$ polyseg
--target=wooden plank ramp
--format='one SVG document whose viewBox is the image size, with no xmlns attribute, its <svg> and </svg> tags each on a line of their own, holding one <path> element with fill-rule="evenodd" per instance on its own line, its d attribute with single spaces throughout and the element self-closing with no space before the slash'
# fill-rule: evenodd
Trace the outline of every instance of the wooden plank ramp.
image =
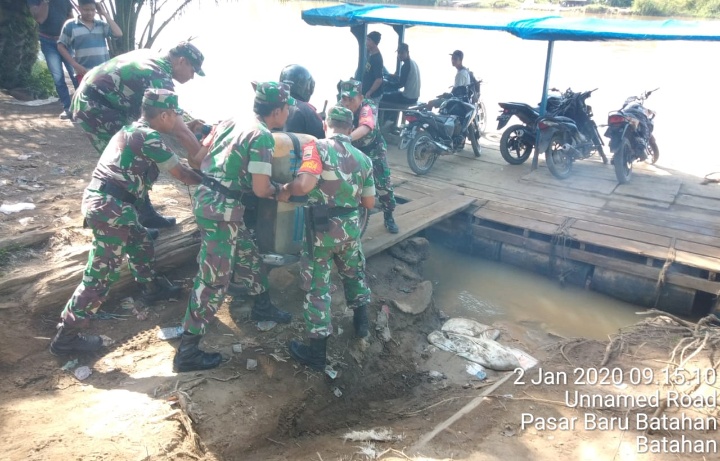
<svg viewBox="0 0 720 461">
<path fill-rule="evenodd" d="M 425 196 L 404 204 L 398 204 L 393 215 L 400 231 L 396 234 L 390 234 L 384 226 L 383 215 L 380 211 L 371 215 L 368 228 L 362 240 L 363 252 L 367 258 L 379 253 L 397 243 L 440 221 L 460 212 L 472 205 L 475 200 L 474 197 L 462 195 L 456 190 L 450 189 L 443 189 L 432 195 Z"/>
</svg>

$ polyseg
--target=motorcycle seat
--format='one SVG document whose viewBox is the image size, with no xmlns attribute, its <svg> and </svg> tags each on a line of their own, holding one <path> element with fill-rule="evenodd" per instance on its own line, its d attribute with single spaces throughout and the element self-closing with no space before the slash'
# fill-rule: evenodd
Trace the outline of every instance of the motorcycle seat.
<svg viewBox="0 0 720 461">
<path fill-rule="evenodd" d="M 521 109 L 530 110 L 535 112 L 539 112 L 539 108 L 537 107 L 529 106 L 531 105 L 525 103 L 507 102 L 508 103 L 503 102 L 498 104 L 503 108 L 510 109 L 517 109 L 515 110 Z"/>
<path fill-rule="evenodd" d="M 548 119 L 559 122 L 566 123 L 573 123 L 574 125 L 575 121 L 574 120 L 568 117 L 562 116 L 556 116 L 554 117 L 548 117 Z"/>
</svg>

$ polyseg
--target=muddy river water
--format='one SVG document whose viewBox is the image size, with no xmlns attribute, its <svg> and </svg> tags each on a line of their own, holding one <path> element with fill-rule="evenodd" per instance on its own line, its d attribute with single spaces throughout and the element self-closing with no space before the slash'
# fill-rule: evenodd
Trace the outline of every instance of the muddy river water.
<svg viewBox="0 0 720 461">
<path fill-rule="evenodd" d="M 241 2 L 202 2 L 191 6 L 163 32 L 156 45 L 166 49 L 178 40 L 193 36 L 206 57 L 204 78 L 199 77 L 178 88 L 183 108 L 211 122 L 232 116 L 247 120 L 251 115 L 253 93 L 249 81 L 276 80 L 285 64 L 297 63 L 308 67 L 317 82 L 312 103 L 321 108 L 324 100 L 334 101 L 336 81 L 353 75 L 357 61 L 357 43 L 347 28 L 309 26 L 299 18 L 303 9 L 332 5 L 324 2 L 284 2 L 273 0 L 245 0 Z M 661 151 L 660 165 L 699 175 L 720 171 L 720 157 L 707 149 L 711 144 L 704 134 L 711 132 L 715 106 L 720 105 L 720 93 L 712 89 L 716 81 L 713 57 L 720 51 L 720 43 L 686 42 L 557 42 L 555 48 L 550 84 L 559 88 L 572 87 L 575 91 L 599 88 L 590 100 L 597 124 L 605 124 L 607 112 L 618 108 L 627 96 L 660 87 L 647 104 L 658 112 L 655 131 Z M 556 282 L 509 266 L 468 257 L 436 247 L 426 269 L 426 276 L 436 282 L 436 301 L 450 315 L 471 315 L 479 320 L 505 319 L 530 322 L 564 336 L 603 338 L 620 327 L 637 321 L 636 307 L 575 287 L 560 288 Z M 450 53 L 457 48 L 465 51 L 465 64 L 484 80 L 482 95 L 490 114 L 486 146 L 493 147 L 496 109 L 499 101 L 539 102 L 547 45 L 539 41 L 524 41 L 502 32 L 422 27 L 413 27 L 405 33 L 411 56 L 419 65 L 422 78 L 421 101 L 443 92 L 453 81 L 455 70 L 450 64 Z M 379 47 L 391 72 L 395 67 L 396 35 L 389 26 L 371 26 L 384 34 Z M 457 9 L 458 14 L 504 16 L 515 18 L 556 14 L 537 11 L 501 11 Z"/>
</svg>

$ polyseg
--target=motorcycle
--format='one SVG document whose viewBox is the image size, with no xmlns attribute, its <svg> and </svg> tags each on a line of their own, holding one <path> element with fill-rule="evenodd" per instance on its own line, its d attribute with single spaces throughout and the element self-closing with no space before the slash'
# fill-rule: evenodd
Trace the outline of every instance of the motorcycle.
<svg viewBox="0 0 720 461">
<path fill-rule="evenodd" d="M 591 106 L 587 105 L 586 101 L 596 89 L 579 93 L 575 93 L 570 88 L 563 94 L 563 101 L 557 113 L 562 113 L 562 116 L 555 115 L 540 118 L 537 123 L 540 136 L 538 148 L 540 152 L 545 152 L 546 164 L 551 173 L 559 179 L 567 179 L 570 175 L 574 161 L 588 158 L 597 152 L 603 158 L 603 163 L 607 164 L 607 158 L 604 153 L 602 139 L 599 134 L 597 126 L 592 119 L 593 114 Z"/>
<path fill-rule="evenodd" d="M 632 96 L 626 100 L 621 110 L 610 112 L 608 116 L 608 127 L 604 135 L 610 139 L 609 145 L 610 151 L 614 154 L 612 163 L 619 183 L 624 184 L 628 182 L 632 174 L 632 166 L 635 161 L 644 161 L 649 160 L 652 164 L 656 163 L 659 157 L 659 150 L 653 133 L 655 112 L 645 107 L 644 103 L 650 95 L 658 89 L 647 91 L 638 96 Z"/>
<path fill-rule="evenodd" d="M 524 103 L 506 102 L 500 102 L 501 112 L 497 118 L 499 130 L 505 127 L 514 115 L 523 123 L 512 125 L 503 132 L 500 141 L 500 151 L 503 158 L 508 164 L 519 165 L 525 162 L 530 156 L 535 145 L 536 137 L 535 127 L 539 114 L 539 107 L 534 107 Z M 554 114 L 561 104 L 562 97 L 557 90 L 553 88 L 552 93 L 548 95 L 546 114 Z"/>
<path fill-rule="evenodd" d="M 479 144 L 480 133 L 477 104 L 473 103 L 473 96 L 471 91 L 459 91 L 456 87 L 455 94 L 446 93 L 437 97 L 435 101 L 422 106 L 417 110 L 406 111 L 405 116 L 406 124 L 402 127 L 400 149 L 407 147 L 408 165 L 418 175 L 423 175 L 429 172 L 438 156 L 455 153 L 463 149 L 469 137 L 475 157 L 479 157 L 481 152 Z M 434 113 L 431 109 L 439 103 L 438 113 Z"/>
</svg>

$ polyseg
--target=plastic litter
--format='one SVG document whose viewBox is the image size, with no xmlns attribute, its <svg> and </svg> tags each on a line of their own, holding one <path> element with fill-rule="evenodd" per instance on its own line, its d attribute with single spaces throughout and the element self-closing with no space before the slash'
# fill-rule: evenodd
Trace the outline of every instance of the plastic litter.
<svg viewBox="0 0 720 461">
<path fill-rule="evenodd" d="M 64 365 L 61 368 L 61 370 L 66 371 L 68 371 L 74 368 L 78 365 L 78 359 L 74 359 L 74 360 L 69 361 Z"/>
<path fill-rule="evenodd" d="M 22 202 L 23 203 L 10 204 L 6 204 L 0 205 L 0 212 L 5 214 L 9 214 L 26 210 L 31 210 L 35 209 L 35 204 Z"/>
<path fill-rule="evenodd" d="M 239 344 L 233 344 L 232 347 L 232 351 L 237 354 L 243 353 L 242 352 L 242 345 L 238 343 Z"/>
<path fill-rule="evenodd" d="M 74 374 L 77 379 L 81 381 L 86 379 L 87 378 L 92 374 L 92 370 L 87 366 L 82 366 L 75 369 Z"/>
<path fill-rule="evenodd" d="M 268 331 L 275 327 L 278 324 L 274 321 L 261 321 L 257 323 L 257 326 L 258 330 L 263 331 L 263 332 Z"/>
<path fill-rule="evenodd" d="M 433 370 L 428 372 L 428 376 L 432 379 L 446 379 L 446 377 L 444 374 L 444 373 L 437 371 Z"/>
<path fill-rule="evenodd" d="M 487 374 L 484 367 L 482 365 L 475 363 L 471 363 L 466 366 L 466 372 L 480 380 L 483 380 L 487 378 Z"/>
<path fill-rule="evenodd" d="M 17 159 L 23 161 L 28 159 L 32 156 L 28 154 L 22 154 L 17 156 Z"/>
<path fill-rule="evenodd" d="M 126 297 L 121 300 L 121 308 L 124 309 L 130 310 L 134 308 L 134 299 L 131 297 Z"/>
<path fill-rule="evenodd" d="M 247 359 L 246 368 L 248 370 L 254 370 L 257 368 L 258 362 L 254 359 Z"/>
<path fill-rule="evenodd" d="M 330 378 L 334 380 L 337 377 L 338 373 L 328 365 L 325 369 L 324 371 Z"/>
<path fill-rule="evenodd" d="M 338 398 L 342 396 L 342 392 L 339 388 L 335 387 L 332 390 L 333 394 Z"/>
<path fill-rule="evenodd" d="M 19 223 L 24 227 L 33 222 L 34 222 L 34 217 L 26 217 L 18 220 Z"/>
<path fill-rule="evenodd" d="M 158 339 L 165 340 L 173 339 L 182 336 L 184 330 L 182 326 L 169 327 L 161 328 L 157 335 Z"/>
<path fill-rule="evenodd" d="M 99 337 L 101 338 L 103 347 L 107 347 L 112 345 L 113 343 L 114 345 L 114 340 L 109 337 L 105 335 L 100 335 Z"/>
</svg>

